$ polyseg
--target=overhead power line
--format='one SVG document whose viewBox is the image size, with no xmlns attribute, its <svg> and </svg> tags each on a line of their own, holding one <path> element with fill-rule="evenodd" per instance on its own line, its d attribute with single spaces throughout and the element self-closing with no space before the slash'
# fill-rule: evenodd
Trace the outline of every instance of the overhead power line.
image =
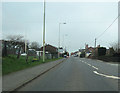
<svg viewBox="0 0 120 93">
<path fill-rule="evenodd" d="M 96 39 L 100 38 L 102 36 L 113 24 L 119 17 L 120 15 L 118 16 L 116 16 L 118 17 L 114 19 L 114 20 L 103 33 L 100 34 Z"/>
<path fill-rule="evenodd" d="M 118 15 L 117 18 L 115 18 L 113 22 L 109 25 L 107 29 L 96 38 L 95 37 L 95 44 L 95 46 L 97 42 L 96 41 L 97 39 L 98 41 L 98 37 L 99 38 L 108 30 L 119 17 L 120 15 Z M 89 44 L 91 44 L 93 42 L 94 42 L 94 41 L 91 41 Z"/>
</svg>

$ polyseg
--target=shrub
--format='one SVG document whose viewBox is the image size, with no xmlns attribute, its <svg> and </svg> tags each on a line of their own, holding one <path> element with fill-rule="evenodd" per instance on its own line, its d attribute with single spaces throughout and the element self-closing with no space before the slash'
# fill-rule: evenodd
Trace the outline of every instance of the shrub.
<svg viewBox="0 0 120 93">
<path fill-rule="evenodd" d="M 105 47 L 101 47 L 99 48 L 98 49 L 98 56 L 102 56 L 106 55 L 106 48 Z"/>
</svg>

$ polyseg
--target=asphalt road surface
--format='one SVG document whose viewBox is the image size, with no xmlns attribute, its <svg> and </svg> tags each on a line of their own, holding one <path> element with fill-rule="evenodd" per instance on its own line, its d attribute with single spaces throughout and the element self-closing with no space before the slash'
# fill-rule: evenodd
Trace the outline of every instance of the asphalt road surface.
<svg viewBox="0 0 120 93">
<path fill-rule="evenodd" d="M 118 78 L 118 65 L 116 64 L 112 64 L 95 60 L 85 58 L 71 57 L 64 62 L 59 65 L 43 75 L 38 78 L 30 83 L 26 85 L 17 91 L 118 91 L 118 81 L 120 78 L 119 76 Z"/>
</svg>

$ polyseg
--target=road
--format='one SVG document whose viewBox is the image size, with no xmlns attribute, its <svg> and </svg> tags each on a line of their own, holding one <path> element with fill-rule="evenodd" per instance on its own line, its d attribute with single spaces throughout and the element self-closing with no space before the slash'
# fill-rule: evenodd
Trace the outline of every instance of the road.
<svg viewBox="0 0 120 93">
<path fill-rule="evenodd" d="M 85 58 L 71 57 L 67 59 L 67 60 L 56 67 L 43 75 L 30 83 L 26 85 L 17 91 L 118 91 L 118 80 L 120 79 L 118 76 L 118 65 L 116 64 L 112 64 L 95 60 Z"/>
</svg>

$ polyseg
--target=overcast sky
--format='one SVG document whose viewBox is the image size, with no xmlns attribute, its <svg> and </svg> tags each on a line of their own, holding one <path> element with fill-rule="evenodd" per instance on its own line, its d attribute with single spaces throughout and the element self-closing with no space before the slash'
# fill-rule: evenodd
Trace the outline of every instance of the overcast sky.
<svg viewBox="0 0 120 93">
<path fill-rule="evenodd" d="M 61 32 L 61 46 L 63 46 L 67 48 L 70 52 L 78 50 L 80 48 L 84 48 L 85 43 L 89 44 L 89 46 L 94 46 L 94 39 L 104 32 L 107 27 L 111 24 L 118 15 L 118 3 L 116 2 L 65 2 L 62 3 L 58 2 L 47 2 L 46 5 L 46 43 L 49 44 L 53 45 L 57 47 L 58 45 L 58 41 L 59 23 L 67 22 L 66 23 L 68 24 L 61 24 L 60 30 Z M 25 35 L 26 32 L 26 37 L 30 42 L 35 41 L 39 42 L 42 46 L 43 18 L 43 3 L 41 2 L 8 2 L 4 2 L 2 5 L 2 24 L 3 38 L 4 38 L 8 35 L 19 35 L 17 34 Z M 97 40 L 97 44 L 101 44 L 99 45 L 104 46 L 110 47 L 110 43 L 117 42 L 118 36 L 118 21 L 114 21 L 116 22 Z"/>
</svg>

